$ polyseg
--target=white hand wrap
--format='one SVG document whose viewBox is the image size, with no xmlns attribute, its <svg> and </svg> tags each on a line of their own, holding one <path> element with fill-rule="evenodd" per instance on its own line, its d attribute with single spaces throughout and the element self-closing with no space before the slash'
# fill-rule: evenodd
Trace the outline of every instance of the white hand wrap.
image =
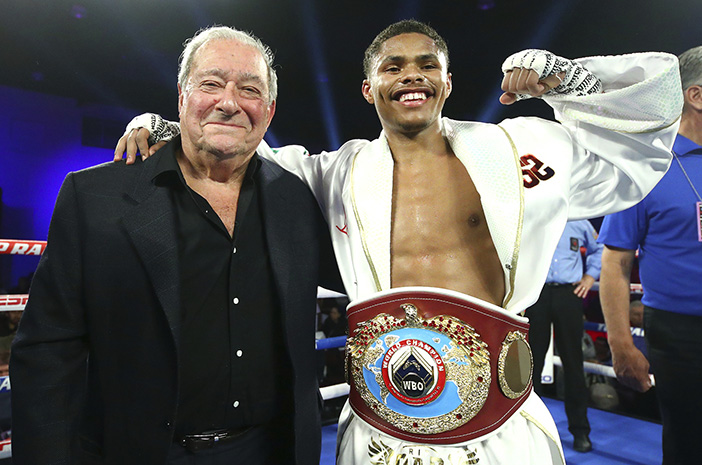
<svg viewBox="0 0 702 465">
<path fill-rule="evenodd" d="M 579 96 L 598 93 L 602 92 L 602 83 L 597 77 L 577 62 L 563 58 L 544 50 L 529 49 L 514 54 L 507 58 L 502 65 L 502 70 L 505 74 L 514 68 L 525 68 L 533 70 L 538 73 L 540 81 L 552 75 L 565 72 L 565 76 L 559 85 L 548 91 L 545 95 L 565 94 Z M 519 94 L 519 99 L 530 98 L 532 96 Z"/>
<path fill-rule="evenodd" d="M 180 128 L 178 123 L 167 121 L 157 114 L 145 113 L 133 118 L 126 127 L 125 134 L 128 134 L 132 129 L 146 128 L 150 133 L 148 140 L 149 147 L 160 141 L 169 141 L 180 134 Z"/>
</svg>

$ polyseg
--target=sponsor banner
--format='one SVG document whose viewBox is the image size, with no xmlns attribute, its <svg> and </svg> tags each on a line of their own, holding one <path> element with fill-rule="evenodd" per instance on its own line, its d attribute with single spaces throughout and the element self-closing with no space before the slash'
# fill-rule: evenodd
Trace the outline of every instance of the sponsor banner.
<svg viewBox="0 0 702 465">
<path fill-rule="evenodd" d="M 9 458 L 12 456 L 11 451 L 11 440 L 10 438 L 0 441 L 0 459 Z"/>
<path fill-rule="evenodd" d="M 630 283 L 630 292 L 634 294 L 643 294 L 643 288 L 641 283 Z M 595 282 L 591 289 L 591 291 L 599 291 L 599 282 Z"/>
<path fill-rule="evenodd" d="M 607 333 L 607 329 L 605 324 L 603 323 L 587 322 L 587 320 L 584 324 L 584 330 L 601 333 Z M 644 329 L 637 327 L 631 327 L 630 329 L 633 337 L 644 337 Z"/>
<path fill-rule="evenodd" d="M 9 376 L 0 376 L 0 392 L 4 392 L 12 390 L 11 389 L 10 380 Z"/>
<path fill-rule="evenodd" d="M 27 255 L 34 255 L 38 256 L 42 254 L 46 246 L 46 241 L 20 240 L 16 240 L 0 239 L 0 254 Z"/>
<path fill-rule="evenodd" d="M 28 300 L 29 294 L 17 294 L 15 295 L 0 295 L 0 312 L 5 311 L 23 311 Z"/>
</svg>

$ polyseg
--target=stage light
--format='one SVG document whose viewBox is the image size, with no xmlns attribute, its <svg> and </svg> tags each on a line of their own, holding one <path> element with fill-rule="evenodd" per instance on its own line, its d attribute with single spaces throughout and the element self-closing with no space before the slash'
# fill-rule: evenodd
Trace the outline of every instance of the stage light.
<svg viewBox="0 0 702 465">
<path fill-rule="evenodd" d="M 496 6 L 496 2 L 493 0 L 478 0 L 477 5 L 476 4 L 477 9 L 485 11 L 488 10 L 492 9 Z"/>
<path fill-rule="evenodd" d="M 87 8 L 82 5 L 78 4 L 76 4 L 72 6 L 71 11 L 70 13 L 73 18 L 78 19 L 82 19 L 86 17 L 87 15 Z"/>
</svg>

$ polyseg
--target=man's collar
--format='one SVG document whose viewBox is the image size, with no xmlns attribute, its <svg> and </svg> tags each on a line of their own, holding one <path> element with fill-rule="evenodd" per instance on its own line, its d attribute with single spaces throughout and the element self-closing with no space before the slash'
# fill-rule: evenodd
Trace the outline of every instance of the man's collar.
<svg viewBox="0 0 702 465">
<path fill-rule="evenodd" d="M 702 147 L 691 140 L 682 135 L 678 134 L 676 138 L 673 146 L 673 150 L 677 155 L 682 156 L 693 153 L 696 154 L 702 154 Z"/>
<path fill-rule="evenodd" d="M 156 165 L 153 172 L 152 181 L 158 185 L 168 185 L 173 187 L 184 186 L 186 185 L 184 178 L 176 159 L 176 152 L 181 148 L 180 139 L 180 135 L 168 143 L 160 151 L 160 155 L 156 160 Z M 176 182 L 180 179 L 180 183 Z"/>
<path fill-rule="evenodd" d="M 181 186 L 186 186 L 187 184 L 177 161 L 176 154 L 181 149 L 180 136 L 178 136 L 161 149 L 163 153 L 155 160 L 157 164 L 154 169 L 152 180 L 157 184 L 168 184 L 176 187 L 179 184 L 170 184 L 179 178 Z M 254 153 L 247 167 L 245 175 L 245 181 L 252 180 L 260 169 L 262 163 L 257 153 Z"/>
</svg>

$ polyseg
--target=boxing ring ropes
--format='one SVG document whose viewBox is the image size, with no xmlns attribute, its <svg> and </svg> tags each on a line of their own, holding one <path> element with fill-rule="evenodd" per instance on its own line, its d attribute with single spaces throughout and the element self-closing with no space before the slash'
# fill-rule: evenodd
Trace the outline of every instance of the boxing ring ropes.
<svg viewBox="0 0 702 465">
<path fill-rule="evenodd" d="M 46 246 L 46 241 L 22 240 L 10 240 L 0 239 L 0 255 L 21 255 L 38 256 L 42 254 Z M 26 294 L 11 294 L 9 295 L 0 295 L 0 312 L 7 311 L 23 311 L 30 295 Z M 319 387 L 324 400 L 341 397 L 349 394 L 349 385 L 345 383 L 341 384 Z M 583 370 L 588 373 L 615 378 L 616 376 L 611 366 L 585 361 Z M 345 346 L 346 336 L 335 337 L 316 340 L 316 350 L 335 349 Z M 11 456 L 11 439 L 0 440 L 0 459 Z M 0 376 L 0 392 L 11 391 L 11 386 L 9 376 Z M 606 332 L 605 324 L 585 322 L 585 329 L 601 332 Z M 343 295 L 335 292 L 320 288 L 317 298 L 343 297 Z M 633 283 L 631 287 L 631 292 L 638 295 L 643 293 L 641 284 Z M 643 337 L 643 330 L 639 328 L 632 328 L 632 336 L 637 337 Z M 559 356 L 553 355 L 554 366 L 563 366 Z M 655 382 L 651 374 L 652 384 Z M 593 290 L 598 289 L 597 283 Z"/>
</svg>

